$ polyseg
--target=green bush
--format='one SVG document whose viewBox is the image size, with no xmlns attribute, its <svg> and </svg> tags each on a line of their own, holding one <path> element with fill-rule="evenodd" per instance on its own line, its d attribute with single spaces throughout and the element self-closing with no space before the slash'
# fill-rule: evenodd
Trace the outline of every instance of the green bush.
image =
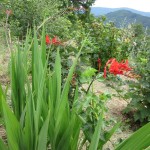
<svg viewBox="0 0 150 150">
<path fill-rule="evenodd" d="M 150 120 L 150 78 L 150 44 L 149 39 L 150 41 L 150 36 L 145 34 L 146 33 L 143 33 L 139 35 L 135 38 L 136 45 L 133 47 L 132 56 L 133 66 L 136 74 L 140 76 L 140 78 L 137 78 L 137 80 L 130 81 L 129 83 L 129 87 L 130 87 L 127 95 L 131 98 L 131 101 L 124 112 L 128 113 L 132 112 L 134 117 L 135 122 L 136 121 L 140 121 L 142 123 L 149 122 Z"/>
<path fill-rule="evenodd" d="M 113 23 L 105 23 L 105 18 L 103 17 L 99 18 L 93 17 L 95 16 L 90 15 L 88 20 L 83 20 L 82 15 L 83 14 L 80 14 L 76 22 L 78 23 L 78 28 L 76 25 L 76 39 L 77 45 L 80 44 L 80 40 L 87 34 L 88 34 L 88 38 L 85 48 L 84 46 L 84 50 L 81 55 L 81 62 L 93 67 L 98 70 L 97 63 L 98 58 L 100 58 L 102 67 L 103 68 L 107 61 L 111 58 L 115 58 L 119 61 L 125 59 L 129 56 L 131 49 L 132 38 L 131 34 L 129 34 L 123 29 L 119 29 L 115 27 Z"/>
<path fill-rule="evenodd" d="M 68 25 L 69 27 L 69 22 L 63 17 L 64 13 L 63 15 L 64 10 L 59 8 L 62 4 L 62 2 L 58 0 L 44 0 L 39 2 L 38 0 L 24 0 L 26 1 L 19 0 L 16 0 L 12 1 L 8 1 L 5 7 L 9 7 L 12 11 L 13 12 L 9 19 L 10 28 L 13 35 L 14 35 L 20 38 L 20 39 L 24 39 L 27 32 L 27 29 L 33 29 L 33 25 L 37 27 L 41 25 L 44 19 L 48 19 L 46 23 L 47 25 L 47 33 L 49 33 L 49 32 L 53 35 L 62 35 L 61 33 L 66 32 Z M 64 32 L 63 30 L 64 28 Z"/>
</svg>

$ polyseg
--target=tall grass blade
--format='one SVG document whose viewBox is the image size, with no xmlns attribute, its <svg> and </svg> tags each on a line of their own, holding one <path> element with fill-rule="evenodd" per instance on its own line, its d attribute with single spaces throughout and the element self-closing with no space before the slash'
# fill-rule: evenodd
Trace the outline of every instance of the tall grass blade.
<svg viewBox="0 0 150 150">
<path fill-rule="evenodd" d="M 108 142 L 112 136 L 119 127 L 121 123 L 122 122 L 119 122 L 115 124 L 112 128 L 113 129 L 111 129 L 105 133 L 104 138 L 104 140 L 100 139 L 99 144 L 99 148 L 102 148 L 104 144 Z"/>
<path fill-rule="evenodd" d="M 27 78 L 27 54 L 29 46 L 29 36 L 26 36 L 26 40 L 25 45 L 19 46 L 18 44 L 17 51 L 12 51 L 11 54 L 11 93 L 12 105 L 14 113 L 19 121 L 22 112 L 23 111 L 25 106 L 26 100 L 26 93 L 25 86 Z"/>
<path fill-rule="evenodd" d="M 42 36 L 41 42 L 41 46 L 42 56 L 41 54 L 42 59 L 43 67 L 45 67 L 46 61 L 46 48 L 45 35 L 45 29 L 43 25 Z"/>
<path fill-rule="evenodd" d="M 54 71 L 54 78 L 53 79 L 55 83 L 57 93 L 55 93 L 56 95 L 56 105 L 55 103 L 56 107 L 56 108 L 56 112 L 58 108 L 57 107 L 58 106 L 60 106 L 58 105 L 62 102 L 60 102 L 61 90 L 61 85 L 62 87 L 61 82 L 61 61 L 60 57 L 59 50 L 57 52 L 55 64 Z"/>
<path fill-rule="evenodd" d="M 60 138 L 64 135 L 62 133 L 61 137 L 59 134 L 63 131 L 63 132 L 68 128 L 69 122 L 71 115 L 70 117 L 70 112 L 68 99 L 68 95 L 69 91 L 70 83 L 71 82 L 75 67 L 77 63 L 78 57 L 80 56 L 81 50 L 80 50 L 72 66 L 69 71 L 69 73 L 64 86 L 62 92 L 60 99 L 60 103 L 58 103 L 58 108 L 56 114 L 56 129 L 57 129 L 55 133 L 56 142 L 57 143 L 63 139 Z"/>
<path fill-rule="evenodd" d="M 119 127 L 121 123 L 122 122 L 119 122 L 115 124 L 110 131 L 107 131 L 105 138 L 106 142 L 110 140 L 111 137 Z"/>
<path fill-rule="evenodd" d="M 8 148 L 6 144 L 1 140 L 3 139 L 0 139 L 0 150 L 8 150 Z"/>
<path fill-rule="evenodd" d="M 27 142 L 26 149 L 28 150 L 32 149 L 34 150 L 34 145 L 35 147 L 34 143 L 34 140 L 36 140 L 36 138 L 34 138 L 35 134 L 34 130 L 35 132 L 34 121 L 34 117 L 33 108 L 31 100 L 32 100 L 30 96 L 29 95 L 28 100 L 26 107 L 26 114 L 24 118 L 24 140 L 26 144 Z"/>
<path fill-rule="evenodd" d="M 134 133 L 129 138 L 124 141 L 119 145 L 117 147 L 115 150 L 131 150 L 129 149 L 133 150 L 133 149 L 137 150 L 141 150 L 145 149 L 150 146 L 150 123 L 148 123 Z"/>
<path fill-rule="evenodd" d="M 71 142 L 70 145 L 72 150 L 77 150 L 78 149 L 78 145 L 80 133 L 82 123 L 81 122 L 77 115 L 78 114 L 72 114 L 75 116 L 71 116 L 74 118 L 74 124 L 72 128 L 73 129 L 72 132 L 72 137 L 74 138 L 71 138 Z"/>
<path fill-rule="evenodd" d="M 6 127 L 7 137 L 8 141 L 8 145 L 11 150 L 19 150 L 20 135 L 20 131 L 21 131 L 19 123 L 15 116 L 11 110 L 8 106 L 8 105 L 4 99 L 2 99 L 3 112 L 4 116 L 5 123 Z"/>
<path fill-rule="evenodd" d="M 3 111 L 2 106 L 2 99 L 4 99 L 4 95 L 1 84 L 0 85 L 0 114 L 1 116 Z"/>
<path fill-rule="evenodd" d="M 103 110 L 99 118 L 99 120 L 95 129 L 94 134 L 92 138 L 92 140 L 90 145 L 89 150 L 97 150 L 99 142 L 101 130 L 102 130 L 103 114 Z"/>
<path fill-rule="evenodd" d="M 49 116 L 50 118 L 50 113 L 48 113 L 47 117 L 43 125 L 39 134 L 38 142 L 38 146 L 37 150 L 46 150 L 47 146 L 47 136 L 49 124 L 49 118 L 50 120 Z"/>
</svg>

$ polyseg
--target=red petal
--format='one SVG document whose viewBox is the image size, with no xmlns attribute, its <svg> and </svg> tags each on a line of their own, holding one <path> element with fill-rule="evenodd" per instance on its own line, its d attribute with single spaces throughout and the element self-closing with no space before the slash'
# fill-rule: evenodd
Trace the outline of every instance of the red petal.
<svg viewBox="0 0 150 150">
<path fill-rule="evenodd" d="M 57 40 L 57 39 L 56 35 L 52 40 L 52 43 L 56 45 L 62 44 L 61 43 L 61 42 Z"/>
<path fill-rule="evenodd" d="M 104 68 L 104 73 L 103 77 L 106 78 L 107 66 L 115 59 L 113 58 L 112 58 L 108 60 Z"/>
<path fill-rule="evenodd" d="M 48 35 L 46 35 L 46 44 L 51 44 L 51 43 L 50 39 Z"/>
</svg>

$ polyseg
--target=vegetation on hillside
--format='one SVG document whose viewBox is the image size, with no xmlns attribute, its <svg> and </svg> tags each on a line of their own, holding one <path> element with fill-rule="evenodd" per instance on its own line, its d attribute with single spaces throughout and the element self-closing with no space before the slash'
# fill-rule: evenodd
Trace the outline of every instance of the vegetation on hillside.
<svg viewBox="0 0 150 150">
<path fill-rule="evenodd" d="M 107 13 L 114 12 L 120 10 L 127 10 L 133 13 L 140 14 L 140 15 L 150 17 L 150 12 L 146 12 L 140 11 L 133 9 L 125 7 L 117 8 L 113 8 L 99 7 L 91 7 L 91 13 L 95 15 L 95 16 L 106 15 Z"/>
<path fill-rule="evenodd" d="M 106 16 L 109 21 L 113 21 L 117 27 L 121 27 L 121 25 L 125 25 L 126 26 L 133 23 L 140 24 L 141 24 L 145 27 L 148 27 L 149 29 L 150 25 L 150 17 L 143 16 L 132 12 L 127 10 L 120 10 L 106 14 Z"/>
</svg>

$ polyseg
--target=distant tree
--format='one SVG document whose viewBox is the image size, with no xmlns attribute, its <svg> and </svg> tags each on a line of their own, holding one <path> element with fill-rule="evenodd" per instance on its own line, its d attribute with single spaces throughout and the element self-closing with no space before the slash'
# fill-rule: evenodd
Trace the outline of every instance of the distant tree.
<svg viewBox="0 0 150 150">
<path fill-rule="evenodd" d="M 135 37 L 139 37 L 143 35 L 144 34 L 144 30 L 145 30 L 142 24 L 133 24 L 132 26 L 134 35 Z"/>
<path fill-rule="evenodd" d="M 70 7 L 80 8 L 81 7 L 85 9 L 86 10 L 87 10 L 91 7 L 89 6 L 93 6 L 91 5 L 96 1 L 94 0 L 60 0 L 62 3 L 62 7 L 67 8 L 65 7 L 69 7 L 72 6 Z"/>
<path fill-rule="evenodd" d="M 82 7 L 87 8 L 91 6 L 95 1 L 96 0 L 71 0 L 72 4 L 76 6 L 84 6 Z"/>
</svg>

